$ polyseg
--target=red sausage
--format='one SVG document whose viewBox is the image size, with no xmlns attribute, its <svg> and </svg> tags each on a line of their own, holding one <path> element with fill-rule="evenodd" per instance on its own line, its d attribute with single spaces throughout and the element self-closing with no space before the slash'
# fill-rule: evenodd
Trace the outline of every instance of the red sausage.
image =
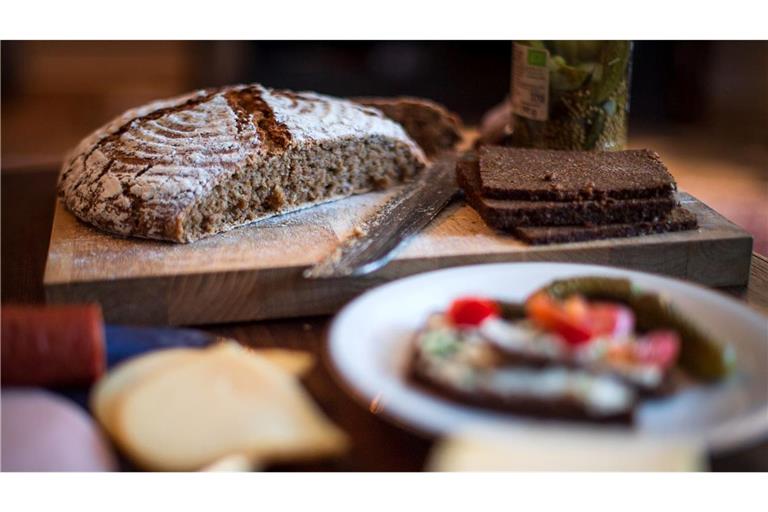
<svg viewBox="0 0 768 512">
<path fill-rule="evenodd" d="M 96 304 L 84 305 L 65 305 L 49 307 L 35 306 L 2 306 L 2 335 L 0 348 L 2 355 L 2 385 L 13 385 L 52 386 L 90 384 L 104 373 L 106 362 L 103 321 L 100 307 Z"/>
</svg>

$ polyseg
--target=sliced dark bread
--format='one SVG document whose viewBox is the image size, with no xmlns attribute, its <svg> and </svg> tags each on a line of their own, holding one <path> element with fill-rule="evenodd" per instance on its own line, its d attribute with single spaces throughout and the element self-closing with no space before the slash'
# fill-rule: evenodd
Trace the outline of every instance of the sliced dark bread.
<svg viewBox="0 0 768 512">
<path fill-rule="evenodd" d="M 586 152 L 513 148 L 497 146 L 483 146 L 479 152 L 479 177 L 482 196 L 487 198 L 561 201 L 610 198 L 619 199 L 637 199 L 657 197 L 669 197 L 676 188 L 675 181 L 655 152 L 648 150 L 632 150 L 613 152 Z"/>
<path fill-rule="evenodd" d="M 564 420 L 603 424 L 622 425 L 633 425 L 636 404 L 615 413 L 601 415 L 591 411 L 587 405 L 574 398 L 562 398 L 550 399 L 546 397 L 526 395 L 500 397 L 495 395 L 468 392 L 455 387 L 451 387 L 437 383 L 427 378 L 419 372 L 411 370 L 408 376 L 411 383 L 438 397 L 476 407 L 520 415 L 530 416 L 546 420 Z"/>
<path fill-rule="evenodd" d="M 505 230 L 520 226 L 559 226 L 622 223 L 631 223 L 656 220 L 668 214 L 678 203 L 673 196 L 643 199 L 618 199 L 608 198 L 568 202 L 512 200 L 495 199 L 482 197 L 480 190 L 477 159 L 466 158 L 457 164 L 457 182 L 464 191 L 470 203 L 490 225 Z"/>
<path fill-rule="evenodd" d="M 611 238 L 628 237 L 694 229 L 698 226 L 696 216 L 682 207 L 676 207 L 666 216 L 658 220 L 635 223 L 588 226 L 527 227 L 519 227 L 512 229 L 514 235 L 529 244 L 536 245 L 576 242 Z"/>
</svg>

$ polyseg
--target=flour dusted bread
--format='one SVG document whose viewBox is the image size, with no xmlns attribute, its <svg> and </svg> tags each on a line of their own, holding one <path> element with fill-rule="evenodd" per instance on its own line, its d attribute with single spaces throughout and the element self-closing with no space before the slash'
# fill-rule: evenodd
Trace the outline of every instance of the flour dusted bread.
<svg viewBox="0 0 768 512">
<path fill-rule="evenodd" d="M 297 93 L 269 89 L 256 84 L 202 90 L 128 111 L 84 139 L 64 163 L 59 182 L 59 194 L 68 209 L 83 221 L 115 234 L 181 242 L 189 242 L 266 217 L 399 183 L 415 175 L 425 164 L 425 156 L 400 125 L 384 117 L 379 110 L 348 101 L 308 92 Z"/>
</svg>

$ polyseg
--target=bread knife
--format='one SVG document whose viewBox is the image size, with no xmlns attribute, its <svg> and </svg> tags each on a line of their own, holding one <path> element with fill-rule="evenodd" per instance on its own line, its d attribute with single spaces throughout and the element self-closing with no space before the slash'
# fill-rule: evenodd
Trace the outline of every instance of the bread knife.
<svg viewBox="0 0 768 512">
<path fill-rule="evenodd" d="M 346 239 L 330 254 L 313 266 L 303 272 L 304 277 L 312 279 L 360 276 L 372 273 L 386 265 L 407 242 L 411 238 L 436 217 L 458 192 L 455 176 L 455 167 L 458 156 L 453 153 L 442 155 L 435 160 L 412 182 L 391 198 L 379 209 L 355 229 L 355 233 Z"/>
<path fill-rule="evenodd" d="M 203 348 L 216 342 L 220 339 L 217 335 L 204 331 L 185 328 L 149 327 L 114 325 L 107 324 L 104 329 L 106 346 L 107 367 L 111 368 L 128 359 L 155 350 L 175 348 Z"/>
</svg>

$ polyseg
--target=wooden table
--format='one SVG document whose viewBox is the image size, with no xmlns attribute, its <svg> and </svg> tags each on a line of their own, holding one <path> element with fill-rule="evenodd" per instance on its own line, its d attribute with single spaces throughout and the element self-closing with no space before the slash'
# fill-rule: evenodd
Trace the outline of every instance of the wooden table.
<svg viewBox="0 0 768 512">
<path fill-rule="evenodd" d="M 355 402 L 340 387 L 329 371 L 325 360 L 326 334 L 330 317 L 313 317 L 309 318 L 207 326 L 206 330 L 234 338 L 250 346 L 279 346 L 307 350 L 317 355 L 320 362 L 306 379 L 306 386 L 330 418 L 350 435 L 353 441 L 351 451 L 342 459 L 322 464 L 280 467 L 276 469 L 364 471 L 415 471 L 421 469 L 431 446 L 431 441 L 396 427 L 377 417 L 365 407 Z M 48 168 L 2 172 L 2 302 L 39 303 L 44 301 L 42 281 L 55 198 L 56 169 Z M 711 461 L 712 469 L 720 471 L 768 471 L 768 440 L 756 445 L 736 452 L 715 457 Z M 768 313 L 768 259 L 761 255 L 753 254 L 749 286 L 745 288 L 723 290 L 742 299 L 764 314 Z"/>
</svg>

